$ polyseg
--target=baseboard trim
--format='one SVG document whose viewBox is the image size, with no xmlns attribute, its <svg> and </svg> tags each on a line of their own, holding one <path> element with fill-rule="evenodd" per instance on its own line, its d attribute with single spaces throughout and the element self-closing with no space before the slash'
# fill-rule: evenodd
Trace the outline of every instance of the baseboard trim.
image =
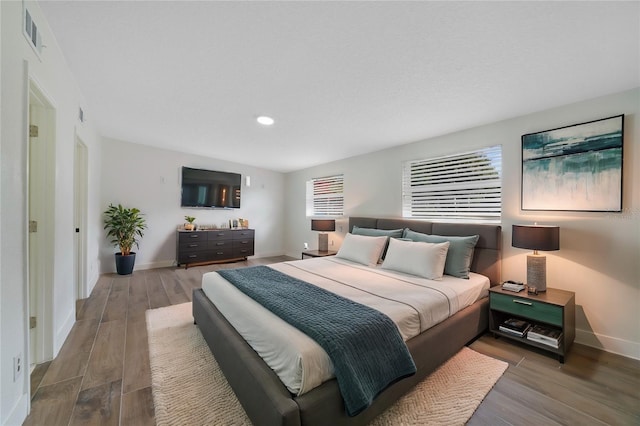
<svg viewBox="0 0 640 426">
<path fill-rule="evenodd" d="M 72 308 L 62 325 L 56 332 L 55 340 L 53 350 L 53 359 L 57 356 L 61 348 L 69 334 L 76 320 L 75 315 L 75 302 Z"/>
<path fill-rule="evenodd" d="M 581 344 L 619 355 L 629 358 L 640 360 L 640 343 L 601 334 L 579 329 L 576 329 L 576 335 L 575 342 Z"/>
<path fill-rule="evenodd" d="M 10 426 L 19 425 L 23 424 L 29 412 L 29 398 L 27 393 L 23 393 L 14 406 L 12 410 L 2 425 Z M 23 372 L 24 375 L 26 372 Z"/>
<path fill-rule="evenodd" d="M 163 261 L 148 262 L 150 263 L 140 264 L 136 264 L 134 268 L 134 272 L 136 270 L 145 270 L 159 268 L 169 267 L 174 266 L 176 265 L 175 260 L 161 260 Z M 114 268 L 112 272 L 116 272 L 115 267 Z"/>
</svg>

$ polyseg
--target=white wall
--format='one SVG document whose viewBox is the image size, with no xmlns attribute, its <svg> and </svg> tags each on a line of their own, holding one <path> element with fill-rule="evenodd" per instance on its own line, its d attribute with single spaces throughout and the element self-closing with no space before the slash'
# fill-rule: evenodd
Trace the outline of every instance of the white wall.
<svg viewBox="0 0 640 426">
<path fill-rule="evenodd" d="M 228 223 L 229 219 L 248 218 L 250 228 L 255 229 L 255 256 L 260 257 L 280 255 L 284 253 L 283 231 L 284 225 L 284 174 L 240 164 L 178 152 L 153 148 L 143 145 L 105 138 L 102 150 L 102 211 L 111 203 L 139 208 L 144 213 L 148 228 L 140 242 L 140 249 L 133 248 L 137 252 L 135 270 L 174 265 L 176 257 L 176 228 L 184 223 L 184 215 L 196 216 L 195 224 L 220 226 Z M 197 209 L 180 207 L 180 175 L 182 166 L 239 173 L 243 176 L 240 209 Z M 103 232 L 103 237 L 100 246 L 100 255 L 103 272 L 115 272 L 114 253 L 119 250 L 110 245 Z M 246 188 L 244 176 L 251 176 L 251 185 Z M 220 149 L 230 149 L 221 144 Z M 242 159 L 242 153 L 238 153 L 238 159 Z"/>
<path fill-rule="evenodd" d="M 511 224 L 527 223 L 558 224 L 561 230 L 561 246 L 559 251 L 547 253 L 548 286 L 576 292 L 577 342 L 640 359 L 640 252 L 640 119 L 640 88 L 629 91 L 483 126 L 447 135 L 287 174 L 286 179 L 286 250 L 288 255 L 299 257 L 303 242 L 310 242 L 312 247 L 317 247 L 317 233 L 310 231 L 309 219 L 305 217 L 305 183 L 309 178 L 345 173 L 345 218 L 339 221 L 336 232 L 331 235 L 337 249 L 347 228 L 347 216 L 401 217 L 402 213 L 401 200 L 401 161 L 448 154 L 498 144 L 503 145 L 503 278 L 526 281 L 526 250 L 511 248 Z M 560 212 L 520 211 L 521 135 L 611 116 L 625 113 L 623 197 L 624 213 Z"/>
<path fill-rule="evenodd" d="M 56 355 L 75 320 L 75 289 L 73 283 L 73 249 L 74 233 L 73 216 L 74 142 L 76 133 L 88 147 L 90 180 L 89 187 L 88 265 L 89 277 L 87 292 L 93 287 L 98 274 L 97 257 L 100 222 L 96 213 L 99 203 L 99 147 L 100 139 L 91 123 L 91 110 L 85 105 L 77 85 L 37 4 L 26 2 L 46 45 L 39 60 L 22 33 L 22 2 L 0 2 L 2 71 L 1 144 L 0 148 L 1 176 L 0 232 L 2 236 L 0 247 L 0 291 L 2 296 L 0 302 L 0 424 L 20 424 L 26 415 L 29 403 L 28 392 L 28 335 L 26 318 L 28 310 L 27 253 L 27 200 L 24 195 L 27 190 L 27 115 L 25 61 L 28 65 L 29 75 L 45 93 L 55 106 L 55 138 L 52 158 L 54 171 L 52 220 L 54 241 L 50 262 L 54 267 L 48 284 L 53 306 L 47 325 L 52 332 L 51 356 Z M 13 357 L 21 353 L 26 368 L 18 381 L 13 382 Z M 81 124 L 77 119 L 80 105 L 87 112 L 88 122 Z"/>
</svg>

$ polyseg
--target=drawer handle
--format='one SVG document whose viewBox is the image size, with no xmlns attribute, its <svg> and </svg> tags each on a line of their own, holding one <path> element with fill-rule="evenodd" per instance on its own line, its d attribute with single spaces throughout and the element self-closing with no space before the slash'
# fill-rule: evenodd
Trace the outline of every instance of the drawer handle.
<svg viewBox="0 0 640 426">
<path fill-rule="evenodd" d="M 223 255 L 225 253 L 223 252 L 218 252 L 215 254 L 219 255 Z"/>
<path fill-rule="evenodd" d="M 225 235 L 224 233 L 219 233 L 216 235 L 221 237 Z"/>
<path fill-rule="evenodd" d="M 200 236 L 197 234 L 192 234 L 191 233 L 190 238 L 197 238 Z"/>
<path fill-rule="evenodd" d="M 530 302 L 528 302 L 520 300 L 514 299 L 513 302 L 516 303 L 522 304 L 524 305 L 531 306 L 534 305 Z"/>
<path fill-rule="evenodd" d="M 221 246 L 225 244 L 224 242 L 220 242 L 216 243 L 216 245 Z"/>
<path fill-rule="evenodd" d="M 189 244 L 189 247 L 198 247 L 198 244 Z"/>
<path fill-rule="evenodd" d="M 195 258 L 198 256 L 194 254 L 187 256 L 190 258 Z"/>
</svg>

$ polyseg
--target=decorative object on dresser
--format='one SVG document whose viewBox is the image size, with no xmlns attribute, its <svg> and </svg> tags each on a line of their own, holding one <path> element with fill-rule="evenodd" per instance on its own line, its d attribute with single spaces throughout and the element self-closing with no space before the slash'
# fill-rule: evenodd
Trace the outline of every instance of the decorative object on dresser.
<svg viewBox="0 0 640 426">
<path fill-rule="evenodd" d="M 512 225 L 512 247 L 535 250 L 533 254 L 527 256 L 527 286 L 535 288 L 538 292 L 542 292 L 546 291 L 546 256 L 538 254 L 538 250 L 545 251 L 552 251 L 559 250 L 559 227 L 555 226 L 535 225 Z"/>
<path fill-rule="evenodd" d="M 520 293 L 515 294 L 496 286 L 489 289 L 490 295 L 490 311 L 489 326 L 495 337 L 502 336 L 558 354 L 559 361 L 564 364 L 564 359 L 575 338 L 575 293 L 570 291 L 548 288 L 546 292 L 534 295 Z M 522 333 L 515 325 L 519 325 L 522 330 L 522 323 L 528 323 L 532 328 L 524 328 Z"/>
<path fill-rule="evenodd" d="M 196 224 L 195 226 L 194 222 L 196 218 L 191 216 L 187 216 L 189 215 L 185 216 L 185 220 L 188 222 L 184 225 L 184 229 L 190 231 L 192 231 L 196 229 Z"/>
<path fill-rule="evenodd" d="M 120 252 L 115 254 L 116 270 L 119 275 L 128 275 L 132 273 L 134 266 L 136 253 L 131 251 L 134 244 L 139 248 L 138 238 L 143 236 L 143 231 L 146 227 L 146 223 L 139 209 L 135 208 L 126 208 L 119 204 L 115 206 L 111 203 L 108 208 L 104 213 L 104 229 L 107 230 L 107 238 L 112 237 L 111 243 L 120 249 Z"/>
<path fill-rule="evenodd" d="M 177 266 L 184 264 L 186 268 L 193 264 L 216 263 L 243 260 L 254 254 L 254 243 L 255 231 L 252 229 L 216 229 L 192 231 L 179 230 L 177 230 L 176 249 Z"/>
<path fill-rule="evenodd" d="M 624 124 L 624 114 L 612 117 L 525 135 L 522 136 L 522 171 L 521 204 L 522 210 L 575 211 L 595 211 L 622 212 L 622 180 Z"/>
<path fill-rule="evenodd" d="M 318 242 L 318 251 L 323 252 L 328 252 L 328 234 L 325 232 L 331 232 L 335 231 L 335 220 L 331 219 L 311 219 L 311 229 L 315 231 L 319 231 Z"/>
</svg>

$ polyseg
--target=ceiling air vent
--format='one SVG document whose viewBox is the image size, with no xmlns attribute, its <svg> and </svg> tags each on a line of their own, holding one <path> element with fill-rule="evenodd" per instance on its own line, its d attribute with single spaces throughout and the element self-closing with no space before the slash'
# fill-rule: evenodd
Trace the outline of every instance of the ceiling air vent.
<svg viewBox="0 0 640 426">
<path fill-rule="evenodd" d="M 38 55 L 42 52 L 42 46 L 43 48 L 40 32 L 36 23 L 33 19 L 28 9 L 24 8 L 24 34 L 27 39 Z"/>
</svg>

